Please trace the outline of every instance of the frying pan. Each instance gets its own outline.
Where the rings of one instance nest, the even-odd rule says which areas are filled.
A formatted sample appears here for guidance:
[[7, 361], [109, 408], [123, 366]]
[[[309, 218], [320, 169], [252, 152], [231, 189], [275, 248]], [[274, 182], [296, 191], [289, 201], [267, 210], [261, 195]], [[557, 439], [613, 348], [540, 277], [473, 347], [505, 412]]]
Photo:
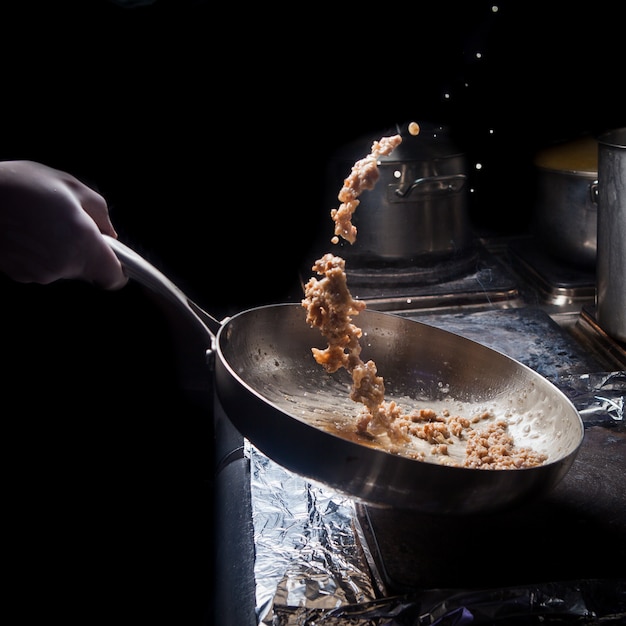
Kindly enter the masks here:
[[291, 471], [370, 505], [438, 514], [490, 513], [523, 505], [551, 491], [570, 469], [583, 439], [583, 422], [570, 400], [550, 382], [526, 366], [500, 352], [450, 332], [386, 312], [363, 310], [356, 321], [363, 332], [361, 358], [374, 360], [385, 381], [385, 399], [411, 406], [450, 405], [453, 410], [477, 412], [491, 408], [509, 423], [518, 445], [524, 444], [549, 456], [543, 465], [521, 469], [471, 469], [421, 461], [377, 447], [352, 435], [351, 420], [362, 407], [348, 398], [351, 379], [344, 369], [331, 375], [314, 361], [311, 347], [326, 347], [319, 330], [306, 324], [306, 310], [298, 303], [270, 305], [247, 310], [219, 322], [199, 307], [148, 261], [117, 240], [105, 237], [130, 277], [176, 303], [189, 319], [206, 333], [214, 360], [214, 389], [227, 415], [239, 432], [269, 458]]

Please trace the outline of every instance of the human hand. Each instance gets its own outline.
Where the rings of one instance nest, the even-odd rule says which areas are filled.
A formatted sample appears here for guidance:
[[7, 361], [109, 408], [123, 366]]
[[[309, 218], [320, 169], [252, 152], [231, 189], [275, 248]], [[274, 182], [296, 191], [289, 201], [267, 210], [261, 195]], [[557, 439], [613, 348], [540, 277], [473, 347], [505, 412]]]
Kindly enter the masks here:
[[16, 282], [47, 284], [60, 279], [77, 279], [89, 282], [106, 289], [120, 289], [128, 280], [117, 257], [103, 238], [102, 233], [117, 238], [105, 199], [98, 193], [68, 173], [31, 161], [0, 161], [0, 270]]

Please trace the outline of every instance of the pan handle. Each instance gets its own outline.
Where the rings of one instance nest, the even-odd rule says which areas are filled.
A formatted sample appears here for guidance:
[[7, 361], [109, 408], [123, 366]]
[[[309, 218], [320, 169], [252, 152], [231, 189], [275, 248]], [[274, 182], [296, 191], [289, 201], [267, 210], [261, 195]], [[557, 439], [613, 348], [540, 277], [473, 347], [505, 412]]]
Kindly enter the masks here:
[[119, 259], [127, 276], [133, 279], [154, 292], [165, 297], [179, 307], [193, 322], [202, 326], [203, 332], [208, 332], [210, 338], [214, 339], [221, 326], [220, 322], [200, 307], [183, 293], [174, 283], [148, 261], [132, 249], [118, 240], [103, 234], [104, 239]]

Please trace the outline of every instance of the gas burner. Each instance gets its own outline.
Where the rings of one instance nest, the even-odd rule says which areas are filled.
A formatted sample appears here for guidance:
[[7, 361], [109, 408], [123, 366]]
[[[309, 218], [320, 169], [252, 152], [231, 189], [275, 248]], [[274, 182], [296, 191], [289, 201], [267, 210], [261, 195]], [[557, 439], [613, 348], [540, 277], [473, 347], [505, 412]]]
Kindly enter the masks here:
[[406, 266], [391, 265], [378, 267], [346, 267], [346, 272], [350, 285], [355, 286], [373, 287], [383, 284], [389, 287], [425, 286], [448, 281], [464, 276], [473, 272], [480, 255], [476, 249], [450, 258], [431, 260], [426, 260], [421, 264]]
[[587, 268], [573, 266], [557, 260], [540, 248], [534, 240], [529, 238], [512, 241], [508, 247], [511, 264], [516, 271], [532, 285], [536, 288], [546, 304], [561, 305], [577, 304], [593, 301], [595, 297], [595, 271]]
[[392, 267], [369, 269], [352, 269], [347, 266], [346, 271], [351, 292], [354, 297], [367, 302], [368, 309], [403, 312], [435, 310], [442, 311], [462, 308], [473, 309], [484, 307], [513, 306], [519, 295], [515, 278], [500, 261], [480, 243], [468, 253], [419, 267]]

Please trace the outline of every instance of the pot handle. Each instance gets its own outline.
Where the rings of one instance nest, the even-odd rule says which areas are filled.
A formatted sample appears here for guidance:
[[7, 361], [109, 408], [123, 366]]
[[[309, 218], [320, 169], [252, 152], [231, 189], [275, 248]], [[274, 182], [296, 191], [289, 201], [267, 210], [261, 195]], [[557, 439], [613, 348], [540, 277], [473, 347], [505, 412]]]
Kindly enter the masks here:
[[189, 298], [169, 279], [155, 267], [139, 254], [118, 240], [106, 235], [101, 235], [119, 259], [127, 276], [135, 280], [155, 293], [164, 297], [175, 304], [181, 312], [213, 340], [221, 326], [220, 322], [201, 308]]
[[[438, 193], [448, 193], [460, 191], [463, 187], [467, 178], [466, 174], [452, 174], [454, 175], [435, 176], [425, 177], [417, 179], [403, 189], [399, 187], [395, 189], [395, 195], [402, 198], [406, 198], [411, 192], [417, 188], [432, 185], [433, 189], [431, 191]], [[460, 186], [455, 184], [461, 182]]]
[[592, 203], [597, 205], [598, 203], [598, 192], [599, 194], [598, 180], [596, 180], [590, 184], [589, 189], [590, 195], [590, 199]]

